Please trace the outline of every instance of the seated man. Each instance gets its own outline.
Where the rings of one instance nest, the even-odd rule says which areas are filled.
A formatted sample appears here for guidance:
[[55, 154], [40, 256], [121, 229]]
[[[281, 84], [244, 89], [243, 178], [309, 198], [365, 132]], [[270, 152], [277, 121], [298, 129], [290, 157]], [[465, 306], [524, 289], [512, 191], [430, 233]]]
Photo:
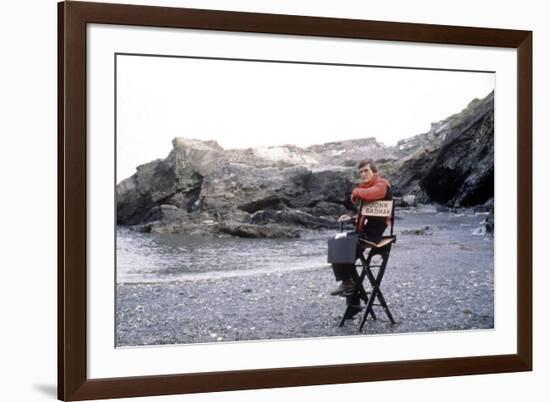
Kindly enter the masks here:
[[[372, 159], [361, 161], [359, 165], [360, 183], [353, 191], [351, 197], [352, 202], [356, 203], [362, 200], [366, 202], [371, 202], [379, 200], [392, 200], [392, 195], [389, 182], [385, 179], [380, 177], [378, 170]], [[355, 264], [332, 264], [332, 266], [336, 280], [343, 282], [330, 294], [334, 296], [352, 296], [354, 289], [354, 284], [351, 274], [352, 270], [356, 269]], [[363, 216], [356, 226], [361, 237], [375, 243], [379, 242], [387, 226], [386, 218], [371, 217], [367, 220]], [[357, 296], [347, 302], [357, 310], [355, 312], [360, 311], [360, 300]], [[342, 215], [338, 221], [342, 222], [354, 219], [347, 215]]]

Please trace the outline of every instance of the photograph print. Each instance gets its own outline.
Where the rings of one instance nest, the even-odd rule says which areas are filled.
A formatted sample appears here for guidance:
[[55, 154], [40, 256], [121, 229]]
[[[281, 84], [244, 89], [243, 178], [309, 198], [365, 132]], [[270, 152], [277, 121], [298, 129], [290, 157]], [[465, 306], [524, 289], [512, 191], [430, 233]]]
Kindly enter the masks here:
[[115, 56], [116, 191], [116, 220], [115, 347], [124, 347], [436, 332], [494, 329], [494, 105], [495, 73], [488, 71], [443, 70], [381, 66], [120, 53]]

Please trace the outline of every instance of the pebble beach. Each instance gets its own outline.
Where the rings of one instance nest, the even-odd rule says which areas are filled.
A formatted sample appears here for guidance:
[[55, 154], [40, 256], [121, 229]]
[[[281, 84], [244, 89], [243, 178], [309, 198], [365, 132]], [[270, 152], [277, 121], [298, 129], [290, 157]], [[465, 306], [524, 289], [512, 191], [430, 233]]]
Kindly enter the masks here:
[[[316, 267], [265, 272], [253, 271], [232, 276], [196, 277], [171, 281], [134, 283], [118, 283], [116, 290], [116, 343], [117, 347], [170, 344], [205, 343], [358, 335], [362, 312], [338, 327], [345, 309], [345, 298], [330, 295], [330, 291], [337, 286], [329, 264], [322, 264]], [[369, 316], [362, 335], [467, 330], [485, 330], [494, 328], [494, 297], [493, 238], [490, 234], [472, 235], [475, 225], [464, 223], [464, 218], [459, 215], [454, 218], [432, 219], [431, 225], [412, 230], [397, 231], [398, 241], [393, 247], [381, 289], [396, 322], [392, 325], [380, 307], [374, 307], [378, 319], [374, 321]]]

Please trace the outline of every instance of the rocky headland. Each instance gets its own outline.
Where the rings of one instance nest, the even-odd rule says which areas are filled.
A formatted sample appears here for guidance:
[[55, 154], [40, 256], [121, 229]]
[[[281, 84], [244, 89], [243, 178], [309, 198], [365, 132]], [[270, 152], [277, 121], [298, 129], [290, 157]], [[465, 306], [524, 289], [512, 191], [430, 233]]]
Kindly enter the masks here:
[[158, 159], [137, 167], [137, 173], [117, 184], [117, 223], [142, 232], [276, 238], [285, 237], [298, 237], [303, 230], [335, 228], [337, 217], [345, 213], [353, 213], [354, 207], [349, 200], [349, 195], [357, 180], [356, 171], [357, 162], [366, 158], [375, 159], [383, 176], [390, 180], [394, 194], [400, 207], [415, 207], [421, 204], [435, 204], [439, 209], [474, 208], [492, 212], [493, 205], [494, 119], [494, 101], [492, 93], [482, 100], [475, 99], [462, 111], [432, 125], [430, 131], [401, 141], [395, 146], [387, 146], [371, 138], [335, 142], [301, 148], [293, 145], [243, 149], [223, 149], [217, 142], [178, 138], [172, 141], [173, 148], [165, 159]]

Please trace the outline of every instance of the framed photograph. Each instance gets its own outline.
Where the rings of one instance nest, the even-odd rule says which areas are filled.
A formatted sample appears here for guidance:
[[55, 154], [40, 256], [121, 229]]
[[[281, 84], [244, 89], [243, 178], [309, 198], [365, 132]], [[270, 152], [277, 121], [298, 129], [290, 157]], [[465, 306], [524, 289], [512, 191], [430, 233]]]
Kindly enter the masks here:
[[64, 401], [522, 371], [532, 370], [532, 32], [524, 31], [97, 3], [59, 2], [58, 143], [58, 398]]

